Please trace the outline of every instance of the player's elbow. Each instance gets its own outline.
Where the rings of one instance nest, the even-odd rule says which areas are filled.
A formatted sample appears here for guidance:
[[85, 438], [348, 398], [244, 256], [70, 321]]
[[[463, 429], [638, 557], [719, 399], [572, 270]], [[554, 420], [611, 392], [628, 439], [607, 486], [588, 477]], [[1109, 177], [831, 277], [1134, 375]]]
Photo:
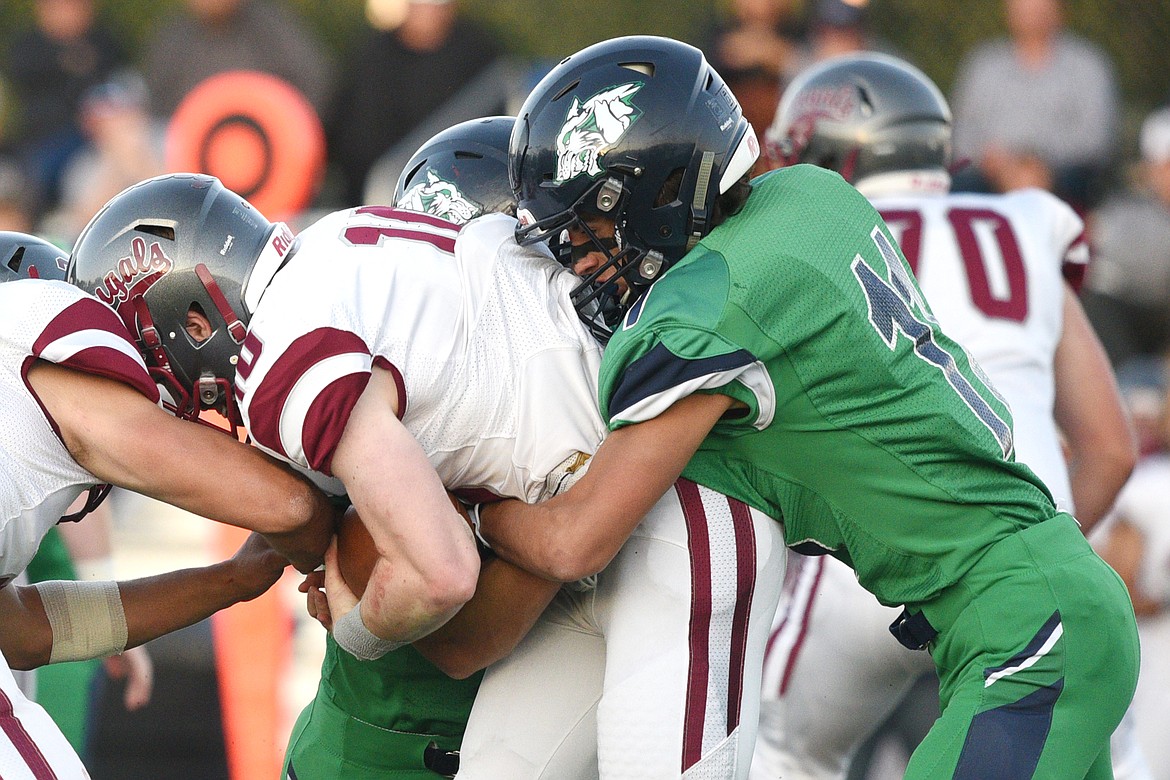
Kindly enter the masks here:
[[610, 549], [608, 545], [593, 543], [559, 544], [548, 550], [544, 575], [550, 579], [560, 582], [574, 582], [593, 575], [604, 569], [616, 554], [616, 550]]
[[428, 573], [424, 580], [424, 586], [421, 594], [426, 606], [423, 608], [432, 615], [452, 614], [463, 606], [474, 594], [479, 572], [479, 559], [476, 554], [467, 559]]
[[496, 658], [486, 658], [472, 648], [466, 648], [455, 645], [442, 645], [422, 654], [444, 674], [452, 679], [461, 680], [467, 679], [493, 662]]
[[13, 586], [18, 597], [23, 599], [21, 612], [5, 615], [4, 629], [0, 634], [0, 650], [11, 669], [23, 671], [32, 670], [48, 664], [52, 652], [53, 638], [52, 629], [43, 614], [35, 615], [33, 610], [29, 609], [24, 598], [32, 588]]

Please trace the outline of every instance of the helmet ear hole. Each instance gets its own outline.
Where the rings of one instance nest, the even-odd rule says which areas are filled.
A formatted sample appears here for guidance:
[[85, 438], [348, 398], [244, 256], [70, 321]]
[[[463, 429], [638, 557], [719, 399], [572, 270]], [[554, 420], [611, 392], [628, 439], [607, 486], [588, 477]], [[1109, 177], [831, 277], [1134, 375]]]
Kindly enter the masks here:
[[678, 199], [685, 171], [683, 168], [675, 168], [664, 181], [654, 201], [654, 207], [656, 208], [673, 203]]
[[25, 246], [18, 246], [15, 251], [6, 263], [7, 267], [15, 273], [19, 274], [22, 264], [25, 251]]
[[136, 227], [137, 231], [158, 237], [168, 241], [174, 241], [176, 236], [175, 228], [169, 225], [149, 224], [143, 224]]

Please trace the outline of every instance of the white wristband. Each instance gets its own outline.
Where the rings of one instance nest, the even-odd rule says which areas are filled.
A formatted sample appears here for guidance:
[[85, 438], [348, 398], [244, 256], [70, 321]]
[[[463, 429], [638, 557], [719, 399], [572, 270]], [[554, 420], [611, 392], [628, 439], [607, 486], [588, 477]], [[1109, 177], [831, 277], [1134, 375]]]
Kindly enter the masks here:
[[121, 653], [125, 648], [128, 638], [128, 629], [117, 582], [108, 581], [47, 581], [36, 585], [52, 630], [53, 640], [49, 663], [93, 659]]
[[472, 525], [472, 529], [475, 537], [480, 545], [485, 549], [492, 550], [491, 546], [481, 532], [481, 520], [480, 511], [482, 504], [477, 502], [469, 507], [468, 512]]
[[361, 601], [359, 601], [352, 610], [333, 624], [333, 637], [339, 646], [360, 660], [374, 660], [409, 643], [402, 641], [395, 641], [383, 639], [372, 633], [366, 626], [361, 616]]

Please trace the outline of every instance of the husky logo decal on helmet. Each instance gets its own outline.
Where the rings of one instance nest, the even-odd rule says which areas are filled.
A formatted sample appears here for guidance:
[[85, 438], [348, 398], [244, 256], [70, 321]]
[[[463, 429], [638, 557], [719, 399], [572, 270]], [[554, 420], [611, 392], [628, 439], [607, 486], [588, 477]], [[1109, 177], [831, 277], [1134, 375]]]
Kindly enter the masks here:
[[515, 118], [507, 116], [492, 116], [461, 122], [434, 135], [413, 154], [400, 175], [395, 191], [394, 202], [398, 208], [429, 214], [456, 224], [462, 224], [483, 214], [496, 212], [516, 214], [516, 200], [508, 178], [508, 145]]
[[593, 179], [603, 171], [598, 162], [599, 157], [617, 144], [641, 115], [641, 111], [631, 102], [634, 95], [645, 85], [641, 82], [632, 82], [601, 91], [582, 103], [575, 98], [555, 143], [558, 158], [556, 183], [562, 183], [584, 174]]
[[[520, 109], [511, 138], [509, 175], [518, 200], [517, 239], [522, 245], [546, 241], [563, 260], [574, 259], [567, 246], [576, 232], [610, 259], [588, 273], [574, 291], [574, 303], [583, 320], [601, 339], [607, 338], [627, 306], [709, 232], [730, 206], [748, 186], [746, 178], [759, 153], [759, 144], [734, 95], [697, 47], [661, 36], [627, 36], [596, 43], [564, 59], [539, 81]], [[591, 218], [601, 215], [613, 220], [614, 238], [604, 240], [587, 228]]]
[[484, 213], [484, 207], [465, 195], [455, 183], [444, 179], [432, 169], [425, 171], [425, 180], [415, 185], [402, 194], [397, 200], [397, 208], [426, 213], [460, 225]]

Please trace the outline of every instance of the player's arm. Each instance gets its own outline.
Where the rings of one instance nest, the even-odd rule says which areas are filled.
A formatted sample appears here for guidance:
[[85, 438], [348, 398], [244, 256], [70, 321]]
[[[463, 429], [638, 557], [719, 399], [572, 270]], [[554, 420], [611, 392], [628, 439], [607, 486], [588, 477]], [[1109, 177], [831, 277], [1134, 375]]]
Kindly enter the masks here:
[[497, 554], [525, 569], [558, 582], [571, 582], [598, 572], [608, 564], [643, 517], [676, 480], [705, 437], [734, 401], [723, 394], [694, 394], [680, 400], [654, 419], [624, 427], [609, 434], [593, 457], [588, 471], [570, 490], [543, 503], [530, 505], [512, 499], [481, 508], [481, 531]]
[[1074, 293], [1066, 283], [1064, 294], [1063, 331], [1054, 359], [1055, 389], [1054, 418], [1064, 437], [1067, 449], [1070, 480], [1077, 517], [1086, 533], [1106, 514], [1136, 464], [1137, 454], [1135, 436], [1124, 409], [1108, 358]]
[[[449, 621], [435, 631], [413, 643], [415, 648], [448, 676], [463, 679], [506, 656], [523, 639], [560, 588], [560, 584], [534, 575], [493, 555], [482, 562], [474, 596]], [[355, 599], [363, 593], [377, 557], [371, 538], [356, 512], [349, 512], [338, 526], [337, 565], [341, 580], [329, 578], [327, 587], [349, 589]], [[309, 613], [329, 628], [331, 623], [326, 600], [317, 590], [322, 578], [314, 573], [314, 582], [301, 587], [309, 594]]]
[[1105, 538], [1099, 545], [1101, 557], [1119, 574], [1128, 589], [1135, 614], [1140, 617], [1148, 617], [1156, 614], [1163, 608], [1158, 600], [1145, 594], [1139, 584], [1139, 577], [1146, 544], [1143, 532], [1135, 525], [1122, 516], [1112, 523]]
[[[391, 372], [375, 367], [361, 396], [354, 405], [330, 461], [333, 474], [343, 482], [350, 499], [371, 534], [378, 555], [367, 588], [351, 621], [350, 628], [371, 632], [378, 640], [400, 643], [414, 641], [444, 624], [473, 594], [481, 560], [468, 525], [450, 503], [441, 482], [422, 449], [396, 416], [397, 389]], [[353, 605], [334, 601], [330, 593], [336, 640], [351, 653], [363, 657], [346, 639], [340, 625]], [[384, 645], [376, 650], [379, 655], [393, 648]]]
[[108, 656], [194, 624], [231, 605], [258, 597], [276, 582], [289, 562], [256, 533], [252, 535], [231, 559], [209, 566], [182, 570], [124, 582], [46, 582], [31, 586], [10, 586], [0, 589], [0, 650], [13, 668], [29, 669], [51, 663]]
[[320, 564], [333, 532], [337, 512], [320, 492], [293, 471], [258, 451], [210, 428], [177, 419], [124, 383], [37, 360], [28, 373], [28, 382], [58, 428], [64, 444], [78, 464], [101, 480], [146, 495], [208, 518], [262, 533], [301, 571], [310, 571]]
[[463, 679], [507, 656], [528, 633], [560, 588], [560, 583], [540, 577], [498, 557], [491, 556], [482, 563], [475, 594], [453, 618], [437, 630], [415, 642], [414, 647], [448, 676]]

